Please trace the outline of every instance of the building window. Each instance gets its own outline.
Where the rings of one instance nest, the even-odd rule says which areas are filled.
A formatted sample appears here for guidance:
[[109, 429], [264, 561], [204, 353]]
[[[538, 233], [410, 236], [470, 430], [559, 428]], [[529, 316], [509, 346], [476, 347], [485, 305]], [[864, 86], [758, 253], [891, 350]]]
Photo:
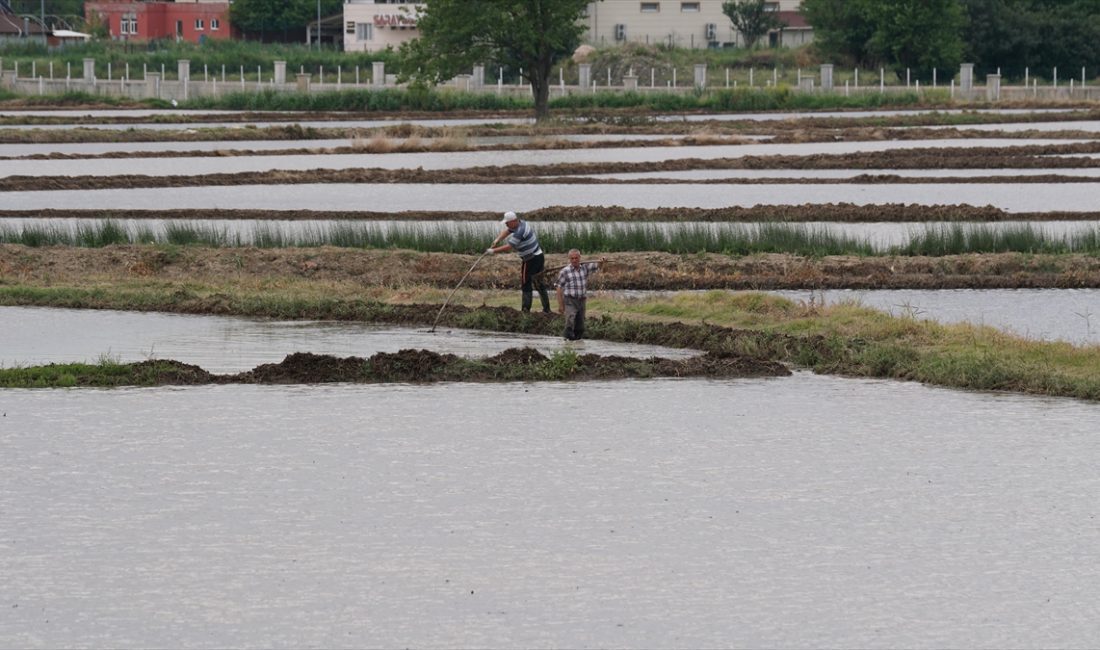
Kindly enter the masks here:
[[369, 41], [373, 40], [373, 29], [374, 25], [371, 23], [356, 23], [356, 39], [359, 41]]
[[641, 2], [640, 9], [642, 13], [658, 13], [660, 10], [660, 2]]
[[120, 19], [120, 34], [124, 35], [129, 34], [137, 34], [137, 20], [135, 14], [123, 14]]
[[200, 18], [195, 20], [195, 30], [198, 31], [204, 30], [204, 20]]
[[213, 30], [218, 30], [220, 27], [220, 20], [217, 18], [212, 18], [210, 21], [210, 29]]
[[770, 11], [777, 12], [780, 10], [780, 6], [779, 2], [766, 2], [764, 7], [765, 11]]
[[700, 2], [681, 2], [681, 12], [688, 13], [699, 13], [701, 10], [700, 6]]

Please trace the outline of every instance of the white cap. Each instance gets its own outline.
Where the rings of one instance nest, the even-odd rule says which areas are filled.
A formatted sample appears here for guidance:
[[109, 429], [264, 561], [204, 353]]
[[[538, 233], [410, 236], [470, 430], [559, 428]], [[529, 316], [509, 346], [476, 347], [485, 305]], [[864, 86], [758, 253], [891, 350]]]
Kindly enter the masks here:
[[501, 223], [505, 225], [509, 222], [513, 220], [518, 219], [518, 217], [516, 213], [512, 211], [507, 211], [509, 212], [504, 213]]

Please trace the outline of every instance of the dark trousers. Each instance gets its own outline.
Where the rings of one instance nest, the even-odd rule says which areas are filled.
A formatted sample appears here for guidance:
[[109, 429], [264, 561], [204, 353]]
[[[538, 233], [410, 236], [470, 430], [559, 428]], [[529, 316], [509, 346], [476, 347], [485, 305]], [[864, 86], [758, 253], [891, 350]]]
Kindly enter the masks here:
[[564, 296], [564, 315], [565, 319], [564, 338], [568, 340], [577, 340], [582, 338], [584, 332], [586, 309], [586, 297]]
[[541, 273], [544, 269], [545, 261], [544, 254], [540, 254], [522, 262], [521, 266], [522, 296], [522, 311], [529, 312], [533, 301], [533, 289], [538, 291], [543, 311], [547, 313], [551, 311], [548, 291]]

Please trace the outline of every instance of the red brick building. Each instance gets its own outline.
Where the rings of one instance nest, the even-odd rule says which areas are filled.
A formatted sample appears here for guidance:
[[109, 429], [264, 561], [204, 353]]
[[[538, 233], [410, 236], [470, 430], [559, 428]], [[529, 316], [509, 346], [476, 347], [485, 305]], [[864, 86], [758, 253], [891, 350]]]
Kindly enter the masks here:
[[199, 43], [206, 39], [229, 39], [233, 37], [229, 14], [229, 2], [223, 0], [215, 1], [193, 0], [189, 2], [120, 0], [86, 1], [84, 7], [86, 19], [93, 20], [93, 14], [98, 15], [106, 23], [112, 39], [123, 40], [150, 40], [168, 38]]

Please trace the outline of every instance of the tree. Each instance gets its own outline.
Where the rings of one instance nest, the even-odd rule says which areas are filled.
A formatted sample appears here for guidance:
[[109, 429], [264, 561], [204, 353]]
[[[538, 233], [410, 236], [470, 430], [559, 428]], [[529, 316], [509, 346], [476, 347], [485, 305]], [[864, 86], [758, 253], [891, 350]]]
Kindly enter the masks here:
[[971, 20], [967, 55], [979, 71], [987, 73], [1003, 67], [1006, 73], [1023, 76], [1025, 67], [1031, 68], [1033, 74], [1050, 74], [1053, 67], [1067, 71], [1100, 67], [1100, 0], [961, 0]]
[[967, 19], [959, 0], [803, 0], [802, 11], [813, 28], [817, 46], [824, 54], [848, 57], [858, 64], [885, 64], [897, 68], [911, 68], [922, 74], [930, 73], [933, 68], [947, 69], [957, 67], [961, 61], [963, 48], [962, 31]]
[[874, 0], [803, 0], [801, 10], [808, 23], [813, 26], [815, 47], [824, 54], [846, 58], [855, 63], [865, 63], [869, 58], [868, 45], [874, 32], [874, 27], [871, 16]]
[[743, 35], [746, 49], [752, 49], [759, 39], [773, 30], [786, 27], [786, 23], [779, 19], [774, 10], [769, 9], [765, 0], [726, 0], [722, 6], [722, 12], [728, 16], [735, 29]]
[[868, 44], [871, 55], [895, 67], [911, 69], [919, 75], [930, 76], [933, 69], [956, 69], [961, 62], [963, 49], [962, 30], [965, 24], [963, 9], [958, 0], [881, 0], [874, 3], [871, 14], [875, 30]]
[[438, 83], [470, 69], [475, 64], [496, 61], [522, 67], [522, 75], [530, 84], [534, 98], [536, 119], [541, 121], [549, 116], [550, 75], [553, 64], [576, 49], [585, 28], [580, 20], [588, 4], [588, 0], [430, 0], [417, 18], [420, 37], [401, 45], [402, 78], [416, 81]]
[[[230, 17], [234, 26], [244, 32], [264, 34], [270, 32], [285, 32], [289, 30], [303, 28], [317, 17], [317, 0], [236, 0], [230, 6]], [[321, 12], [324, 17], [342, 12], [342, 0], [320, 0]]]

